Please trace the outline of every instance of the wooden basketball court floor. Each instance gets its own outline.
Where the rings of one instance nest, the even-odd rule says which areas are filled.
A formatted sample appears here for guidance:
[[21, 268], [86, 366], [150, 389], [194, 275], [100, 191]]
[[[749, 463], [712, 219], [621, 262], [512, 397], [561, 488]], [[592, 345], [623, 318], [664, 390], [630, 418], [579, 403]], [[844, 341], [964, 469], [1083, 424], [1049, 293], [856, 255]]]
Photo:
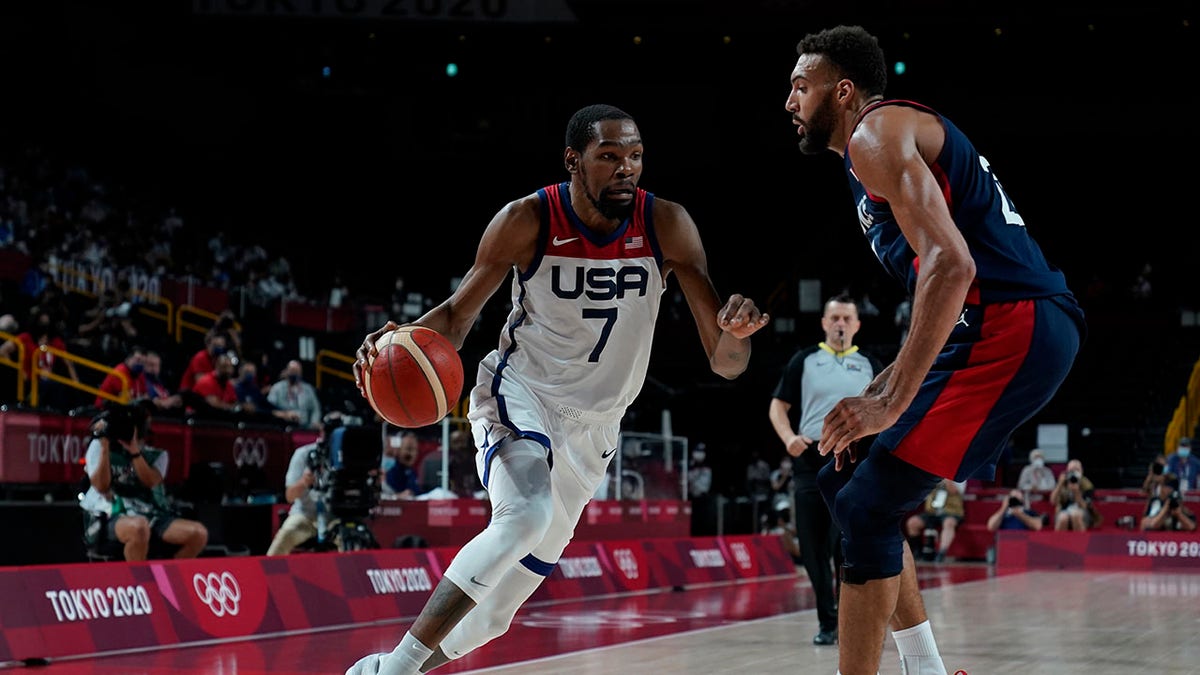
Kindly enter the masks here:
[[[919, 575], [927, 608], [949, 673], [964, 675], [1022, 674], [1099, 675], [1200, 673], [1200, 574], [1131, 572], [1032, 571], [999, 575], [983, 564], [920, 565]], [[837, 647], [815, 647], [810, 641], [817, 628], [811, 589], [802, 571], [797, 576], [639, 595], [527, 605], [520, 611], [509, 633], [474, 653], [433, 672], [485, 675], [694, 675], [698, 674], [833, 675], [837, 669]], [[52, 662], [48, 665], [15, 667], [13, 675], [166, 675], [342, 674], [361, 654], [392, 649], [412, 619], [355, 628]], [[895, 645], [887, 637], [881, 675], [900, 673]]]

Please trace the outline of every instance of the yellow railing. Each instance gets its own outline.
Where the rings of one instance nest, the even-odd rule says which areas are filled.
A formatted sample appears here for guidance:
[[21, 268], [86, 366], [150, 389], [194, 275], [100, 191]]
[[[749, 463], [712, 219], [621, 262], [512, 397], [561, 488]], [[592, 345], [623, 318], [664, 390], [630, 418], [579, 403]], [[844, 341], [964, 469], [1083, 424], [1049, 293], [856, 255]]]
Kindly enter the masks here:
[[[33, 408], [38, 406], [38, 382], [43, 377], [102, 398], [124, 404], [130, 401], [129, 381], [122, 376], [122, 387], [120, 393], [116, 396], [92, 386], [55, 373], [50, 369], [43, 368], [39, 366], [35, 369], [30, 388], [30, 404]], [[105, 374], [116, 373], [115, 369], [83, 357], [50, 346], [42, 345], [38, 349], [76, 364]]]
[[22, 366], [25, 360], [25, 345], [13, 335], [6, 332], [0, 331], [0, 337], [14, 344], [17, 351], [17, 356], [15, 360], [0, 355], [0, 365], [4, 365], [15, 369], [17, 374], [17, 379], [16, 400], [19, 402], [24, 402], [24, 388], [25, 372]]
[[[317, 351], [316, 360], [315, 387], [320, 390], [323, 386], [323, 376], [327, 374], [354, 383], [355, 381], [352, 368], [355, 358], [331, 350], [324, 349]], [[328, 361], [333, 361], [350, 366], [349, 370], [326, 365]]]
[[[183, 329], [186, 328], [203, 334], [208, 332], [220, 316], [217, 314], [192, 305], [181, 305], [176, 312], [174, 338], [177, 343], [182, 343]], [[196, 323], [188, 319], [189, 314], [202, 317], [208, 320], [207, 324]], [[235, 321], [233, 326], [237, 330], [241, 331], [241, 324]]]

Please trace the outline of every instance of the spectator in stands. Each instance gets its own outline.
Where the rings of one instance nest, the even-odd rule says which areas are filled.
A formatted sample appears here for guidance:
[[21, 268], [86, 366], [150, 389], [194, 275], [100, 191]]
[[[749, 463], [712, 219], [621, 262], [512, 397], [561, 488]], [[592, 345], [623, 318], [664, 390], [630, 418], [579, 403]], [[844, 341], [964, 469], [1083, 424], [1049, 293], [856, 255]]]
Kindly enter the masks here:
[[1140, 529], [1144, 531], [1182, 531], [1193, 532], [1197, 529], [1196, 516], [1184, 505], [1178, 478], [1172, 474], [1166, 474], [1164, 479], [1156, 488], [1156, 493], [1147, 500], [1145, 512], [1140, 524]]
[[770, 473], [770, 480], [772, 492], [772, 504], [775, 509], [786, 509], [790, 515], [792, 508], [792, 493], [794, 484], [793, 463], [791, 456], [785, 455], [781, 458], [779, 465]]
[[74, 343], [87, 352], [93, 359], [105, 363], [111, 363], [124, 358], [138, 337], [138, 331], [133, 321], [133, 302], [128, 296], [128, 281], [123, 280], [119, 288], [109, 288], [100, 293], [96, 305], [85, 311], [76, 332]]
[[[148, 394], [148, 388], [146, 379], [144, 375], [145, 359], [145, 351], [140, 345], [132, 345], [124, 360], [113, 368], [113, 372], [108, 373], [100, 385], [99, 390], [114, 398], [107, 398], [98, 394], [95, 399], [95, 406], [99, 408], [104, 407], [107, 401], [115, 401], [125, 403], [137, 399], [147, 398]], [[122, 401], [121, 396], [124, 391], [129, 395]]]
[[419, 454], [419, 438], [413, 430], [403, 430], [398, 433], [390, 435], [383, 451], [382, 460], [383, 481], [381, 483], [381, 492], [385, 496], [401, 499], [413, 499], [423, 492], [415, 465]]
[[758, 449], [751, 450], [751, 456], [745, 470], [745, 485], [746, 493], [754, 503], [764, 502], [769, 509], [771, 493], [771, 485], [770, 478], [772, 470], [768, 462], [763, 459]]
[[236, 414], [242, 412], [242, 407], [239, 403], [233, 379], [235, 370], [232, 355], [223, 352], [215, 357], [213, 370], [201, 376], [193, 386], [193, 408], [201, 414], [219, 411]]
[[1149, 465], [1141, 487], [1141, 492], [1148, 497], [1154, 496], [1157, 492], [1157, 488], [1162, 482], [1166, 471], [1167, 459], [1165, 455], [1159, 454], [1151, 461]]
[[171, 392], [166, 386], [162, 379], [162, 357], [160, 353], [154, 350], [146, 350], [143, 374], [147, 389], [146, 397], [154, 404], [159, 411], [170, 411], [182, 409], [182, 398], [179, 394]]
[[226, 352], [228, 338], [223, 334], [210, 331], [204, 336], [204, 347], [193, 354], [181, 378], [177, 391], [184, 392], [192, 390], [199, 378], [214, 369], [215, 357]]
[[48, 351], [39, 350], [42, 345], [66, 352], [68, 347], [62, 337], [63, 329], [61, 323], [55, 321], [48, 310], [39, 310], [33, 315], [29, 330], [17, 334], [15, 340], [9, 340], [0, 346], [0, 355], [12, 361], [18, 358], [18, 343], [24, 347], [22, 369], [26, 382], [32, 384], [36, 369], [38, 392], [38, 407], [53, 410], [66, 410], [70, 408], [71, 394], [62, 384], [47, 377], [44, 373], [49, 372], [67, 376], [77, 384], [80, 380], [73, 362]]
[[[957, 482], [947, 479], [943, 479], [930, 493], [924, 501], [922, 511], [909, 517], [906, 523], [906, 532], [912, 551], [920, 551], [923, 558], [937, 562], [943, 562], [955, 537], [957, 526], [962, 520], [965, 514], [963, 494], [965, 490], [965, 481]], [[912, 544], [920, 541], [920, 545]]]
[[285, 477], [285, 499], [291, 506], [287, 517], [274, 537], [267, 551], [268, 556], [287, 555], [304, 542], [318, 535], [324, 504], [313, 490], [318, 478], [312, 466], [312, 458], [320, 452], [330, 432], [341, 424], [341, 415], [335, 410], [318, 423], [318, 438], [311, 443], [302, 445], [294, 449]]
[[1054, 489], [1056, 481], [1052, 471], [1045, 463], [1045, 455], [1040, 449], [1034, 448], [1029, 453], [1029, 463], [1021, 470], [1017, 483], [1017, 487], [1024, 492], [1027, 497], [1034, 494], [1042, 494], [1048, 496]]
[[322, 411], [321, 404], [315, 387], [303, 379], [303, 367], [301, 361], [293, 359], [289, 361], [281, 374], [281, 379], [270, 386], [267, 396], [268, 401], [278, 409], [288, 411], [295, 411], [299, 416], [298, 423], [302, 428], [317, 429], [321, 421]]
[[244, 413], [248, 413], [265, 421], [276, 421], [282, 423], [295, 424], [299, 422], [300, 416], [299, 412], [294, 410], [283, 410], [278, 408], [270, 402], [260, 386], [258, 380], [257, 366], [253, 361], [245, 360], [238, 365], [238, 374], [235, 384], [236, 397]]
[[1059, 477], [1050, 499], [1055, 506], [1055, 530], [1060, 531], [1070, 530], [1077, 531], [1085, 531], [1100, 525], [1100, 515], [1094, 504], [1094, 484], [1084, 475], [1082, 462], [1077, 459], [1071, 459]]
[[218, 316], [209, 332], [225, 336], [225, 350], [235, 355], [235, 365], [239, 365], [243, 355], [243, 344], [240, 326], [233, 311], [226, 308]]
[[1200, 458], [1191, 455], [1191, 438], [1183, 437], [1178, 442], [1176, 450], [1166, 461], [1165, 471], [1176, 476], [1179, 482], [1178, 490], [1182, 494], [1187, 494], [1189, 490], [1196, 488], [1197, 480], [1200, 476]]
[[694, 499], [704, 498], [709, 495], [712, 487], [712, 468], [706, 463], [707, 455], [705, 443], [698, 443], [691, 453], [688, 477], [688, 497]]
[[126, 561], [147, 560], [153, 539], [177, 546], [175, 558], [195, 558], [204, 550], [208, 540], [208, 529], [198, 521], [180, 517], [166, 495], [164, 484], [169, 458], [167, 452], [150, 446], [146, 441], [149, 431], [150, 416], [146, 405], [112, 405], [93, 420], [90, 428], [93, 436], [85, 455], [85, 470], [90, 484], [80, 504], [89, 515], [89, 522], [85, 532], [89, 544], [101, 547], [105, 544], [121, 546]]
[[1001, 502], [999, 508], [989, 516], [986, 525], [989, 532], [995, 532], [999, 530], [1024, 530], [1037, 531], [1041, 530], [1044, 524], [1042, 515], [1029, 507], [1026, 494], [1021, 488], [1014, 488], [1001, 498]]

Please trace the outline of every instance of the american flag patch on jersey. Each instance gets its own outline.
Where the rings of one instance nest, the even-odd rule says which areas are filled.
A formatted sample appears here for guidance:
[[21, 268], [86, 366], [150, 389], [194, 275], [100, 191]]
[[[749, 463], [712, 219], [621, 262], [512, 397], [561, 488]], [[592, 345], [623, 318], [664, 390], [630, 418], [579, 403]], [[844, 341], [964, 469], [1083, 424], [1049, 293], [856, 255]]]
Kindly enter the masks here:
[[636, 236], [625, 237], [624, 244], [625, 249], [635, 249], [643, 247], [643, 236], [640, 235]]

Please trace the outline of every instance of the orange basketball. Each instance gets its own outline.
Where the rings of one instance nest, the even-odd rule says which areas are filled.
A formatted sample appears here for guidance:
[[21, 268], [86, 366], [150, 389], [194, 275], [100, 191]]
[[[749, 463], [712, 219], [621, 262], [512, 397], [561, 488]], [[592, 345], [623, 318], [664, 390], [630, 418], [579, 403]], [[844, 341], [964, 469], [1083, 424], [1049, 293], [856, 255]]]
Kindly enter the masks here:
[[418, 428], [434, 424], [444, 418], [458, 402], [464, 382], [462, 362], [451, 342], [435, 331], [416, 324], [398, 328], [381, 336], [376, 343], [378, 354], [369, 363], [364, 376], [365, 389], [372, 408], [387, 422], [402, 428]]

